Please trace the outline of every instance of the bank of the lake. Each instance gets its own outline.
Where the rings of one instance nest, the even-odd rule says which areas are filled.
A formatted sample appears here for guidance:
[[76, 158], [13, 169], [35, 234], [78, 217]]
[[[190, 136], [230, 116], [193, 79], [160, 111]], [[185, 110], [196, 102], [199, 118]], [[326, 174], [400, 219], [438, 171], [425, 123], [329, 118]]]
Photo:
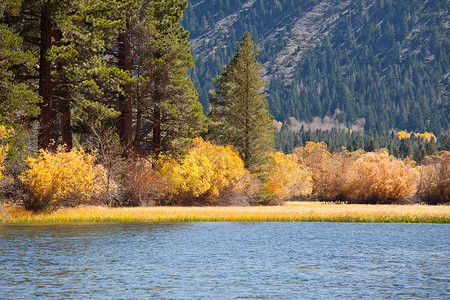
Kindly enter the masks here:
[[[63, 208], [50, 213], [33, 213], [20, 206], [4, 205], [7, 216], [7, 222], [16, 223], [51, 223], [74, 222], [207, 222], [218, 221], [241, 222], [269, 221], [298, 222], [366, 222], [389, 223], [450, 223], [450, 206], [446, 205], [433, 206], [425, 205], [375, 205], [341, 204], [314, 202], [288, 202], [284, 205], [280, 206], [223, 207], [163, 207], [159, 206], [151, 207], [130, 207], [112, 208], [101, 206], [82, 206], [74, 208]], [[2, 216], [4, 222], [6, 217]]]

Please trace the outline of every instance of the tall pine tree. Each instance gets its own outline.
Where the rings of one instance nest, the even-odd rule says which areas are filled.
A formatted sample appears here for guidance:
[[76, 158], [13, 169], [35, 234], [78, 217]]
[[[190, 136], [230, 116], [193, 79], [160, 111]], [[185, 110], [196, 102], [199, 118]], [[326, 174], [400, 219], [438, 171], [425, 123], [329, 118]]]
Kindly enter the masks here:
[[126, 114], [122, 111], [123, 118], [133, 118], [134, 137], [128, 137], [126, 133], [122, 139], [127, 148], [134, 151], [138, 154], [152, 154], [156, 156], [162, 151], [168, 151], [199, 135], [205, 121], [201, 105], [198, 101], [198, 95], [190, 79], [187, 75], [188, 70], [193, 64], [188, 37], [189, 33], [182, 27], [181, 22], [183, 11], [187, 6], [187, 0], [152, 0], [142, 7], [139, 18], [130, 19], [130, 38], [131, 54], [134, 58], [133, 64], [129, 66], [138, 77], [134, 84], [130, 86], [129, 92], [125, 89], [125, 93], [133, 93], [130, 106], [134, 108], [135, 115], [131, 110]]
[[210, 99], [211, 109], [210, 115], [211, 121], [209, 132], [212, 138], [221, 144], [232, 144], [239, 153], [247, 168], [252, 168], [259, 165], [267, 152], [272, 148], [274, 139], [273, 134], [274, 129], [273, 118], [268, 112], [264, 89], [265, 84], [261, 77], [263, 74], [260, 63], [256, 61], [257, 51], [251, 37], [250, 33], [246, 32], [235, 55], [227, 66], [223, 66], [222, 74], [215, 78], [216, 90], [211, 92], [214, 97]]

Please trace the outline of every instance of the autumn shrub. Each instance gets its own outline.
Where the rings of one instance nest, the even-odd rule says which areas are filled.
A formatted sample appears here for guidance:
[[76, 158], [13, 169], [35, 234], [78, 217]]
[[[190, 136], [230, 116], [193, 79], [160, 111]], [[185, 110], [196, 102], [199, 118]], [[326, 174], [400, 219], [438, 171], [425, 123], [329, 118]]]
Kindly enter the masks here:
[[345, 201], [344, 197], [344, 193], [346, 173], [352, 161], [361, 155], [361, 151], [351, 153], [347, 151], [331, 154], [327, 149], [327, 145], [322, 142], [318, 143], [308, 142], [304, 147], [296, 148], [293, 153], [298, 163], [299, 164], [305, 166], [310, 171], [313, 184], [311, 196], [314, 200], [325, 201]]
[[36, 158], [28, 157], [27, 162], [29, 169], [23, 173], [19, 178], [25, 186], [28, 194], [24, 201], [24, 205], [26, 209], [37, 211], [42, 210], [55, 209], [61, 206], [73, 206], [81, 204], [88, 204], [99, 201], [109, 190], [117, 189], [117, 187], [113, 182], [109, 182], [105, 171], [102, 165], [95, 164], [95, 156], [76, 149], [67, 152], [64, 147], [59, 147], [55, 153], [45, 150], [41, 150]]
[[130, 158], [132, 151], [125, 146], [121, 146], [120, 137], [115, 128], [112, 124], [120, 114], [113, 110], [106, 108], [98, 103], [86, 100], [78, 102], [79, 107], [74, 112], [74, 117], [85, 120], [85, 131], [80, 142], [81, 148], [88, 152], [96, 152], [96, 161], [104, 167], [106, 171], [108, 181], [114, 183], [118, 183], [119, 189], [109, 189], [102, 200], [110, 206], [118, 206], [123, 205], [124, 191], [121, 187], [127, 187], [127, 184], [123, 185], [120, 182], [125, 178], [124, 173], [127, 173], [128, 168], [133, 168], [132, 159], [126, 160], [125, 156]]
[[324, 201], [347, 202], [348, 200], [345, 195], [346, 187], [348, 181], [350, 169], [358, 158], [365, 153], [362, 149], [354, 152], [345, 151], [337, 153], [333, 153], [326, 162], [327, 167], [317, 181], [315, 192], [315, 196], [319, 201]]
[[354, 161], [346, 174], [346, 180], [344, 194], [345, 200], [350, 203], [361, 203], [376, 204], [399, 203], [414, 195], [416, 191], [416, 182], [418, 174], [415, 168], [406, 164], [401, 160], [389, 155], [386, 150], [381, 150], [377, 152], [369, 152], [362, 155]]
[[23, 143], [24, 131], [20, 130], [15, 130], [7, 126], [0, 125], [0, 199], [8, 203], [21, 204], [25, 191], [22, 182], [18, 180], [18, 176], [27, 169], [25, 161], [28, 154]]
[[182, 205], [241, 205], [248, 204], [249, 198], [255, 191], [255, 187], [252, 181], [252, 176], [245, 168], [242, 160], [236, 151], [235, 153], [230, 146], [225, 147], [212, 144], [203, 140], [202, 138], [196, 138], [192, 147], [184, 158], [177, 160], [170, 156], [163, 156], [157, 163], [157, 167], [154, 174], [159, 180], [159, 185], [163, 195], [159, 204]]
[[441, 151], [440, 156], [428, 156], [424, 158], [423, 165], [419, 167], [420, 179], [419, 181], [418, 194], [422, 201], [428, 204], [435, 204], [450, 203], [450, 151]]
[[126, 161], [123, 174], [122, 185], [123, 192], [122, 194], [121, 205], [126, 206], [151, 206], [156, 204], [162, 199], [163, 185], [161, 181], [161, 176], [158, 176], [155, 171], [154, 164], [149, 158], [133, 158]]
[[[12, 132], [5, 127], [6, 126], [0, 125], [0, 180], [1, 180], [3, 176], [3, 172], [4, 168], [3, 163], [5, 160], [7, 153], [9, 149], [9, 145], [6, 143], [4, 143], [4, 139], [5, 141], [10, 134]], [[9, 219], [6, 213], [7, 212], [5, 212], [2, 204], [0, 200], [0, 221]]]
[[337, 153], [328, 153], [326, 143], [308, 142], [305, 147], [296, 148], [293, 153], [299, 164], [306, 166], [311, 173], [313, 184], [311, 198], [321, 201], [330, 201], [354, 203], [386, 203], [401, 202], [412, 196], [416, 190], [416, 184], [417, 172], [414, 167], [400, 160], [388, 155], [387, 151], [370, 152], [366, 153], [362, 150], [351, 152], [345, 150]]
[[399, 139], [411, 138], [411, 136], [424, 140], [429, 142], [433, 140], [436, 141], [436, 138], [434, 134], [426, 132], [424, 133], [407, 133], [404, 131], [399, 131], [401, 132], [397, 132], [396, 135], [398, 138]]
[[268, 175], [268, 181], [266, 187], [266, 193], [274, 195], [276, 200], [273, 204], [280, 204], [288, 199], [303, 197], [310, 195], [313, 185], [311, 175], [309, 171], [305, 166], [298, 164], [293, 155], [288, 155], [278, 152], [269, 154], [269, 161], [267, 165]]
[[5, 160], [9, 149], [9, 145], [4, 141], [8, 138], [9, 138], [13, 131], [12, 129], [8, 129], [5, 125], [0, 125], [0, 180], [2, 177], [4, 168], [3, 163]]

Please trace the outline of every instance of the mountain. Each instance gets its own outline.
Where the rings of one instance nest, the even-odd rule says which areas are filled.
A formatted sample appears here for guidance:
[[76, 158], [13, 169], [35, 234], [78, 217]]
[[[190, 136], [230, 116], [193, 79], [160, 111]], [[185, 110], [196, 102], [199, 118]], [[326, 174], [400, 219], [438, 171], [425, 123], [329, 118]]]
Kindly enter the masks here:
[[450, 34], [450, 21], [449, 6], [447, 0], [333, 0], [191, 0], [184, 16], [183, 24], [190, 32], [190, 40], [196, 67], [190, 73], [204, 108], [208, 110], [209, 90], [214, 89], [213, 78], [220, 73], [222, 65], [227, 64], [237, 49], [237, 44], [246, 30], [251, 33], [259, 52], [258, 60], [262, 63], [265, 71], [264, 79], [267, 85], [267, 100], [270, 111], [278, 121], [299, 126], [318, 122], [331, 123], [335, 127], [382, 134], [395, 130], [441, 133], [450, 129], [450, 105], [448, 100], [450, 91]]

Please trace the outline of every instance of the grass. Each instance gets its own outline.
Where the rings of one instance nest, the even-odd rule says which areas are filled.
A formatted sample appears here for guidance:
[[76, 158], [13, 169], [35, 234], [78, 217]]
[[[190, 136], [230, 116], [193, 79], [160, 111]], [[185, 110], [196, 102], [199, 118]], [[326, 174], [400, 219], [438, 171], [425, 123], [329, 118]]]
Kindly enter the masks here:
[[289, 202], [282, 206], [234, 207], [148, 207], [112, 208], [101, 206], [82, 206], [74, 208], [63, 208], [51, 213], [32, 213], [19, 206], [3, 205], [8, 216], [8, 222], [17, 223], [50, 223], [73, 222], [207, 222], [224, 221], [247, 222], [268, 221], [311, 222], [371, 222], [394, 223], [450, 223], [450, 206], [446, 205], [435, 206], [421, 205], [361, 205], [312, 202]]

